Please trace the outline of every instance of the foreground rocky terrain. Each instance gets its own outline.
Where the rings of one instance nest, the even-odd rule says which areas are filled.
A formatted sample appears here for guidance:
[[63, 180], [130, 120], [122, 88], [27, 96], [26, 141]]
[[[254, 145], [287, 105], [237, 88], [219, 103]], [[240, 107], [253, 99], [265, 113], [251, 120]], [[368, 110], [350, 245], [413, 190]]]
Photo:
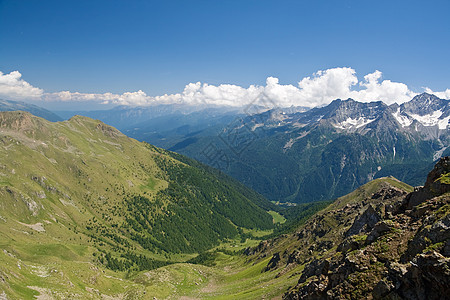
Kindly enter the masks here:
[[261, 243], [258, 247], [246, 250], [247, 256], [260, 258], [275, 252], [265, 270], [279, 269], [278, 276], [299, 265], [305, 266], [298, 274], [298, 282], [284, 295], [284, 299], [448, 299], [450, 290], [450, 195], [450, 157], [445, 157], [440, 160], [429, 174], [425, 186], [408, 193], [406, 188], [391, 178], [376, 180], [348, 195], [339, 199], [328, 208], [311, 219], [295, 233], [283, 236], [277, 239]]

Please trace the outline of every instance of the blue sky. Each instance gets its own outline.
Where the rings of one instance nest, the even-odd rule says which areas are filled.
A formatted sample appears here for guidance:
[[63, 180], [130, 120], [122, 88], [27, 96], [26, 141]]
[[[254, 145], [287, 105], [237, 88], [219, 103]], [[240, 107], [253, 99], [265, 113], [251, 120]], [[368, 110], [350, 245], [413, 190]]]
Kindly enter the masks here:
[[4, 74], [19, 70], [23, 80], [47, 93], [66, 91], [84, 93], [109, 93], [119, 94], [141, 90], [148, 96], [179, 93], [190, 83], [200, 82], [212, 85], [229, 84], [245, 87], [252, 85], [265, 85], [267, 76], [277, 77], [281, 84], [297, 85], [300, 80], [320, 70], [345, 67], [352, 68], [361, 82], [364, 75], [380, 70], [383, 78], [406, 84], [412, 92], [421, 92], [425, 86], [435, 91], [443, 91], [450, 87], [450, 61], [448, 53], [450, 48], [450, 1], [276, 1], [247, 0], [231, 1], [95, 1], [0, 0], [0, 71]]

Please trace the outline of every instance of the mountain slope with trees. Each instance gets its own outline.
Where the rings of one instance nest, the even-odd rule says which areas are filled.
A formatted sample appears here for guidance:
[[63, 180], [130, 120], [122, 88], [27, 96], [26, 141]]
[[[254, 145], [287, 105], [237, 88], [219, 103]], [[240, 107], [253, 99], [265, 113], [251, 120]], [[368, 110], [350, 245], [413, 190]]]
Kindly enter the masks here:
[[179, 155], [130, 139], [112, 127], [85, 117], [76, 116], [67, 121], [53, 123], [24, 112], [1, 112], [0, 120], [0, 247], [4, 250], [0, 265], [1, 287], [20, 298], [26, 298], [29, 292], [20, 282], [26, 282], [30, 285], [41, 277], [32, 272], [22, 276], [16, 266], [12, 271], [8, 262], [11, 258], [19, 259], [19, 264], [34, 265], [38, 268], [48, 268], [41, 264], [46, 260], [53, 262], [61, 268], [73, 268], [77, 260], [94, 268], [105, 267], [113, 271], [135, 271], [152, 269], [191, 257], [195, 253], [209, 249], [224, 242], [238, 238], [244, 231], [273, 229], [273, 218], [262, 206], [269, 208], [274, 206], [263, 197], [223, 174]]

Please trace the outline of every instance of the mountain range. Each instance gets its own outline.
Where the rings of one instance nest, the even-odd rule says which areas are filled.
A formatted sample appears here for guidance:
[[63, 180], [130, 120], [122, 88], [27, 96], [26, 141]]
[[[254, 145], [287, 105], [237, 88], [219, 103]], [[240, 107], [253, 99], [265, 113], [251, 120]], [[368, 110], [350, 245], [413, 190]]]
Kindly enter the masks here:
[[[165, 147], [191, 157], [222, 170], [273, 201], [301, 203], [322, 200], [334, 199], [347, 193], [373, 179], [391, 175], [412, 185], [423, 185], [423, 175], [440, 156], [449, 154], [449, 101], [424, 93], [401, 105], [394, 104], [389, 106], [381, 102], [362, 103], [352, 100], [335, 100], [326, 106], [301, 112], [292, 112], [288, 109], [277, 108], [253, 115], [237, 115], [233, 121], [224, 125], [220, 130], [208, 135], [204, 132], [189, 135], [183, 140], [176, 139], [171, 147], [166, 136]], [[145, 139], [144, 135], [134, 136], [139, 139]]]

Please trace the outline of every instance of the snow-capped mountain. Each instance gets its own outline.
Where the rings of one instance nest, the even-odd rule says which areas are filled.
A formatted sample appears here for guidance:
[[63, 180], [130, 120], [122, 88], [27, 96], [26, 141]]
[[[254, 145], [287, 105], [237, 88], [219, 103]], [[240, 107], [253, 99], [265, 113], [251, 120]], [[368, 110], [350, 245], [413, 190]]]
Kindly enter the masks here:
[[[448, 130], [450, 115], [450, 111], [449, 100], [445, 100], [429, 94], [424, 93], [415, 97], [410, 101], [400, 105], [394, 104], [389, 106], [380, 101], [376, 102], [364, 103], [356, 101], [352, 99], [342, 100], [338, 99], [331, 102], [328, 106], [317, 108], [304, 112], [290, 114], [284, 109], [277, 109], [265, 112], [266, 118], [256, 114], [247, 120], [261, 124], [262, 119], [265, 126], [285, 126], [289, 125], [300, 127], [316, 123], [329, 124], [337, 129], [354, 132], [357, 131], [361, 132], [377, 128], [381, 129], [394, 126], [398, 129], [406, 128], [418, 132], [422, 131], [424, 127], [429, 129], [432, 128], [442, 131]], [[389, 124], [384, 123], [389, 120]]]
[[[449, 152], [450, 138], [449, 122], [450, 114], [449, 101], [424, 93], [401, 105], [396, 104], [388, 106], [382, 102], [363, 103], [350, 99], [344, 100], [336, 99], [327, 106], [304, 111], [292, 111], [282, 108], [272, 109], [259, 114], [244, 117], [241, 121], [228, 124], [216, 135], [198, 137], [193, 143], [192, 139], [196, 136], [190, 136], [189, 143], [180, 142], [177, 151], [219, 168], [235, 177], [271, 199], [292, 202], [306, 202], [333, 198], [347, 193], [357, 187], [377, 177], [392, 175], [413, 185], [422, 185], [427, 170], [437, 158]], [[210, 154], [203, 149], [214, 149], [223, 156], [227, 158], [225, 162], [212, 159]]]
[[420, 131], [420, 127], [416, 126], [431, 127], [436, 127], [440, 130], [447, 130], [448, 128], [450, 117], [450, 108], [448, 100], [441, 99], [433, 95], [424, 93], [415, 97], [410, 101], [399, 106], [393, 115], [402, 127], [407, 127], [412, 126], [416, 131]]

